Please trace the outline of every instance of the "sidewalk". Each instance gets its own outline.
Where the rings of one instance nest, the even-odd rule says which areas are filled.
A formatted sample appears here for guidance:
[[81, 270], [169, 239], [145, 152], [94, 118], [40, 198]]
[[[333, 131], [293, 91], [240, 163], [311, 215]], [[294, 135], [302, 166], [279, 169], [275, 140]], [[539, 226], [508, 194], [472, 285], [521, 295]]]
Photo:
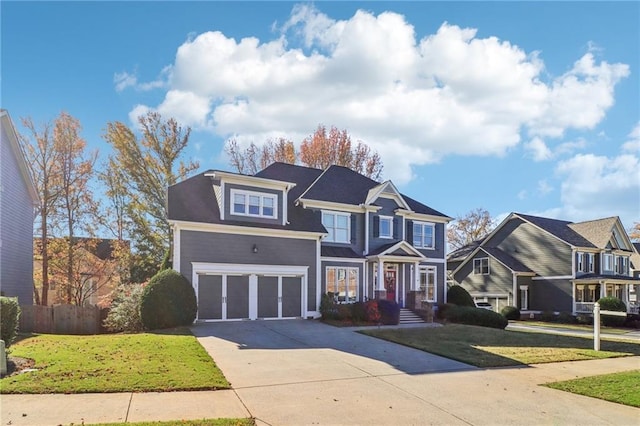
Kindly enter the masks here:
[[[561, 324], [555, 325], [537, 325], [528, 324], [525, 322], [510, 322], [506, 329], [511, 330], [531, 331], [534, 332], [556, 334], [570, 336], [590, 337], [593, 338], [593, 327], [589, 330], [580, 330], [562, 326]], [[611, 333], [607, 333], [605, 329], [601, 329], [600, 338], [610, 339], [629, 340], [635, 343], [640, 343], [640, 330], [630, 331], [621, 334]]]
[[248, 418], [250, 414], [233, 390], [222, 390], [218, 391], [146, 393], [63, 394], [1, 395], [1, 425], [57, 425], [128, 422], [211, 419], [220, 418]]

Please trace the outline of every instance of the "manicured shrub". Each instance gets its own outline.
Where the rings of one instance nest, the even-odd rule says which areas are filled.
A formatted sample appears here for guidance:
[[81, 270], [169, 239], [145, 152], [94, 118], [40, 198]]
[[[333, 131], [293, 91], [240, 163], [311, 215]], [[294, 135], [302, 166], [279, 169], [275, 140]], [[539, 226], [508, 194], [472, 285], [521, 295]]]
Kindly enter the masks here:
[[332, 294], [323, 294], [321, 297], [320, 312], [323, 320], [327, 320], [338, 319], [338, 309], [333, 297]]
[[464, 306], [475, 307], [475, 303], [470, 295], [467, 290], [462, 287], [458, 285], [454, 285], [449, 288], [447, 295], [447, 302], [456, 305], [460, 306]]
[[378, 308], [380, 312], [380, 322], [385, 325], [397, 325], [399, 322], [400, 307], [395, 301], [391, 300], [383, 299], [378, 299]]
[[372, 323], [377, 324], [380, 322], [381, 316], [380, 311], [378, 307], [378, 300], [370, 300], [365, 303], [366, 321]]
[[501, 314], [508, 320], [519, 320], [521, 315], [520, 311], [517, 307], [513, 306], [506, 306], [501, 310]]
[[556, 318], [556, 316], [554, 312], [552, 311], [543, 311], [541, 314], [541, 321], [548, 322], [555, 322]]
[[[626, 312], [627, 310], [625, 303], [621, 300], [617, 298], [613, 297], [604, 297], [600, 299], [599, 298], [598, 302], [600, 306], [600, 310], [604, 310], [620, 312]], [[602, 314], [601, 319], [602, 325], [616, 327], [623, 326], [626, 320], [626, 316], [620, 316], [606, 315]]]
[[438, 305], [437, 310], [437, 318], [441, 320], [443, 320], [447, 319], [447, 314], [448, 310], [458, 305], [455, 305], [451, 303], [446, 303], [444, 304]]
[[474, 307], [458, 306], [454, 306], [446, 310], [446, 319], [454, 323], [487, 327], [499, 329], [504, 329], [508, 324], [508, 320], [502, 315], [496, 312]]
[[140, 318], [145, 329], [151, 330], [190, 325], [194, 321], [197, 311], [197, 302], [194, 290], [186, 278], [176, 271], [169, 269], [160, 272], [153, 277], [143, 291], [140, 308]]
[[20, 308], [17, 297], [15, 298], [0, 296], [0, 337], [5, 343], [6, 348], [10, 347], [17, 335], [19, 326]]
[[352, 314], [351, 305], [349, 304], [338, 304], [337, 307], [337, 315], [336, 319], [342, 321], [348, 321], [352, 320]]
[[557, 318], [557, 322], [559, 323], [566, 324], [575, 324], [577, 321], [576, 317], [569, 312], [560, 312]]
[[351, 305], [351, 317], [354, 322], [362, 322], [366, 321], [366, 313], [365, 304], [362, 302], [356, 302], [352, 304]]
[[132, 283], [130, 284], [121, 284], [116, 288], [104, 325], [107, 330], [114, 332], [139, 332], [144, 328], [140, 316], [140, 308], [144, 288], [142, 284]]

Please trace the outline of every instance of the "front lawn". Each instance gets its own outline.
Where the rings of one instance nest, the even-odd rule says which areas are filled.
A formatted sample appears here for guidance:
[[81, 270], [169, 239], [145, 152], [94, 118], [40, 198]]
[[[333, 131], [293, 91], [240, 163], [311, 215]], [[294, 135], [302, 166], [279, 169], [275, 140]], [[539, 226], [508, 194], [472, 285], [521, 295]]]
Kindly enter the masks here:
[[593, 340], [589, 338], [501, 330], [483, 327], [449, 324], [441, 327], [394, 329], [381, 329], [363, 330], [361, 333], [419, 349], [445, 357], [480, 367], [498, 367], [566, 361], [581, 360], [640, 355], [640, 344], [601, 339], [601, 351], [593, 351]]
[[551, 383], [544, 385], [552, 388], [623, 404], [640, 408], [640, 370], [631, 371], [588, 377], [559, 382]]
[[178, 391], [228, 389], [230, 385], [214, 362], [186, 328], [169, 333], [153, 333], [81, 336], [40, 334], [28, 336], [13, 344], [10, 349], [10, 356], [34, 359], [36, 371], [19, 373], [0, 379], [0, 393], [77, 393]]

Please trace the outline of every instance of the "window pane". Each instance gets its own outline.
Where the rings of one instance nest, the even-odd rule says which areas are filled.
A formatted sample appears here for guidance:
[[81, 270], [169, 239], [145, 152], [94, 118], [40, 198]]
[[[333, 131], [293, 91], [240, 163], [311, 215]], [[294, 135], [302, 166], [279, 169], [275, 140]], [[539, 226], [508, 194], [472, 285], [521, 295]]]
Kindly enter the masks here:
[[357, 270], [353, 269], [350, 269], [349, 272], [348, 298], [349, 302], [355, 302], [357, 298]]
[[433, 227], [431, 226], [425, 225], [424, 228], [424, 247], [433, 247]]
[[340, 242], [347, 242], [349, 241], [349, 237], [348, 233], [346, 229], [336, 229], [335, 236], [335, 241]]
[[388, 218], [380, 218], [380, 223], [379, 221], [380, 226], [379, 233], [380, 237], [391, 237], [391, 220]]
[[331, 214], [323, 214], [322, 217], [322, 221], [323, 225], [327, 228], [333, 228], [334, 226], [334, 222], [335, 216]]
[[413, 229], [413, 243], [414, 247], [422, 247], [422, 226], [419, 224], [414, 224]]
[[346, 216], [341, 215], [337, 215], [337, 227], [340, 228], [347, 229], [348, 227], [348, 219], [350, 219]]
[[260, 213], [260, 197], [258, 196], [249, 196], [249, 214], [255, 215], [259, 215]]
[[336, 292], [335, 283], [335, 269], [333, 268], [327, 268], [326, 276], [327, 288], [327, 292], [331, 292], [334, 293]]
[[241, 194], [235, 194], [234, 197], [234, 213], [245, 213], [245, 195]]

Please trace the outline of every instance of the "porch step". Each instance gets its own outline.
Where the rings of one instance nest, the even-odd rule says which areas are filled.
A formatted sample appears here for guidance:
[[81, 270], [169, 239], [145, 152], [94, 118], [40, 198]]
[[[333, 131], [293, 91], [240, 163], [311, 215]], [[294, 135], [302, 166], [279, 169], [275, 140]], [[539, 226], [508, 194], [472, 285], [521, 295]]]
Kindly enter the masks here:
[[401, 310], [400, 308], [400, 313], [399, 324], [425, 323], [423, 322], [425, 322], [421, 317], [417, 315], [412, 311], [411, 310], [402, 308]]

